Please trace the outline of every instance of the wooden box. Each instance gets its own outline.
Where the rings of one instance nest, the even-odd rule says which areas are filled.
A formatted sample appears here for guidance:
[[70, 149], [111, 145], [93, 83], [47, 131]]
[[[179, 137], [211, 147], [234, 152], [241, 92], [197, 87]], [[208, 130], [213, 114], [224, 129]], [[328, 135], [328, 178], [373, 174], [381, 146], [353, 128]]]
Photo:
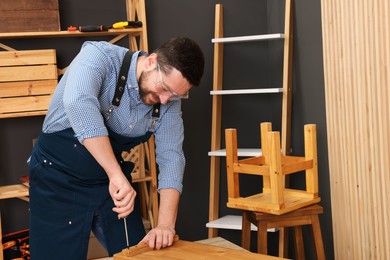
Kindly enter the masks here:
[[26, 32], [49, 31], [59, 31], [60, 29], [59, 9], [58, 0], [0, 0], [0, 33], [11, 32]]
[[5, 118], [31, 116], [42, 115], [46, 114], [48, 108], [55, 89], [58, 82], [56, 60], [56, 53], [55, 49], [49, 49], [45, 50], [4, 51], [0, 51], [0, 118]]

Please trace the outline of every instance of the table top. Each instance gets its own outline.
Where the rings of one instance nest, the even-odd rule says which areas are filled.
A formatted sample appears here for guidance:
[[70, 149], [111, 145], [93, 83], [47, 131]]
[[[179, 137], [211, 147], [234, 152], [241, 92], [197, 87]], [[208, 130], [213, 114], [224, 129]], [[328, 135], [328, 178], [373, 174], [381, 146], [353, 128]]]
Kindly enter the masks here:
[[142, 244], [126, 249], [119, 253], [114, 255], [113, 260], [139, 260], [143, 259], [152, 260], [169, 259], [196, 260], [200, 259], [209, 260], [221, 259], [226, 260], [234, 260], [238, 259], [245, 260], [253, 260], [258, 259], [271, 260], [282, 259], [277, 257], [254, 253], [244, 250], [240, 250], [217, 246], [203, 243], [186, 241], [182, 240], [176, 240], [172, 246], [161, 250], [151, 250], [146, 244]]

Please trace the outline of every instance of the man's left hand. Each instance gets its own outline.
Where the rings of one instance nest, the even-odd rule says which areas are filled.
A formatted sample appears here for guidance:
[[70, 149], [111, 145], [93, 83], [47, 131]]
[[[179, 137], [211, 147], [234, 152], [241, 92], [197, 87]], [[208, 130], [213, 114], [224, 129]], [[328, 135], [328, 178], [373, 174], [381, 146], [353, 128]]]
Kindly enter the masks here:
[[156, 226], [158, 227], [154, 228], [150, 231], [148, 233], [143, 239], [140, 243], [148, 243], [149, 247], [152, 249], [159, 249], [171, 246], [173, 243], [174, 238], [175, 234], [175, 229], [167, 226]]

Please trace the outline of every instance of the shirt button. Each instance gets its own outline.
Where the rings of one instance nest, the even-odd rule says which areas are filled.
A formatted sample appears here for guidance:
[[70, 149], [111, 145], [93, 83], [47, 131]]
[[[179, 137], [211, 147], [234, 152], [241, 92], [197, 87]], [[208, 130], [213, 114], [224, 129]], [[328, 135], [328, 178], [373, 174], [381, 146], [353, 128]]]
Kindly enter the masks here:
[[129, 127], [130, 128], [132, 129], [133, 127], [134, 126], [130, 124]]

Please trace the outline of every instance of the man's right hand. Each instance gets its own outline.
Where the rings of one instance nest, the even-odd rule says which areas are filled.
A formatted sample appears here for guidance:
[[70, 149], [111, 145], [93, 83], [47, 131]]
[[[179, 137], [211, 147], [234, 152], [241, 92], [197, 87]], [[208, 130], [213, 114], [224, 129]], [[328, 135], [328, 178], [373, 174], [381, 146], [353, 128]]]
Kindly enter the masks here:
[[136, 192], [127, 179], [123, 175], [123, 180], [113, 180], [110, 178], [109, 188], [109, 192], [113, 200], [115, 206], [113, 209], [113, 211], [118, 213], [118, 218], [124, 218], [128, 216], [134, 209], [134, 203], [136, 195]]
[[85, 139], [83, 143], [88, 150], [105, 171], [109, 179], [109, 192], [113, 200], [115, 206], [113, 209], [113, 211], [118, 213], [118, 218], [123, 218], [129, 215], [133, 211], [134, 207], [134, 200], [136, 196], [136, 192], [131, 185], [128, 180], [123, 173], [118, 162], [115, 157], [108, 136], [99, 136]]

